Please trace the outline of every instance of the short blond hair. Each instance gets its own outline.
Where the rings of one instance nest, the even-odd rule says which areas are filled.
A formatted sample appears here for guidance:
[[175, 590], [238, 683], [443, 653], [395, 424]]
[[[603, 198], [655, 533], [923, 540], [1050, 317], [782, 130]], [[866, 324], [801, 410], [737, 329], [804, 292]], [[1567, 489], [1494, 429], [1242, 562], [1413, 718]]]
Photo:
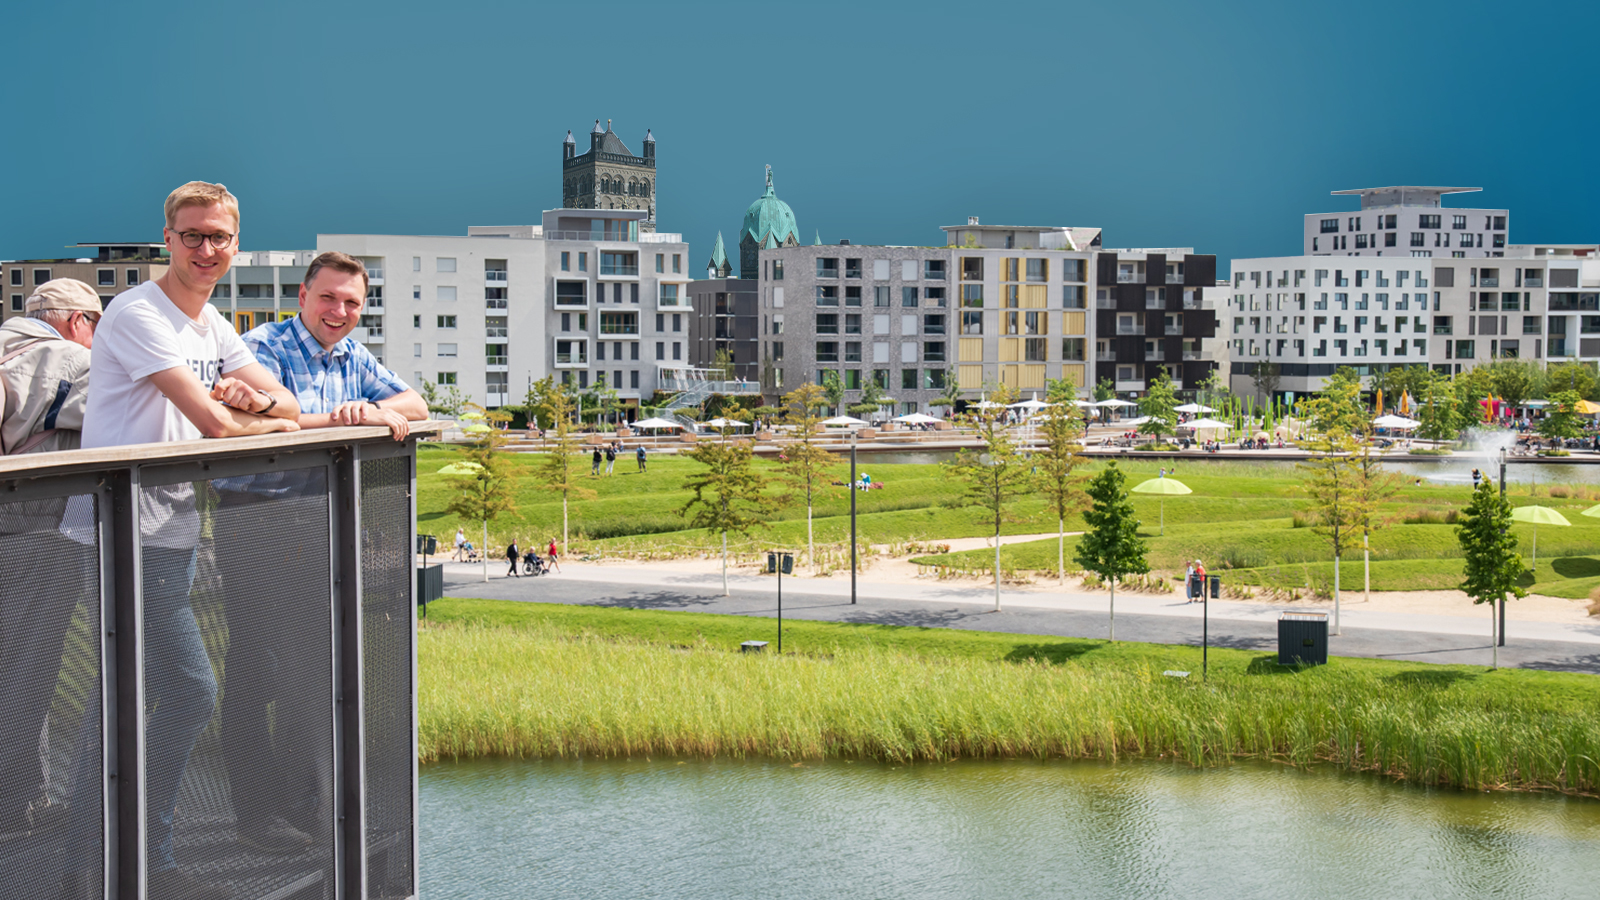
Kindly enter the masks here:
[[325, 268], [350, 275], [360, 275], [363, 283], [363, 296], [369, 288], [369, 276], [363, 261], [338, 251], [327, 251], [318, 255], [307, 268], [302, 281], [302, 285], [309, 288], [318, 273]]
[[173, 228], [177, 212], [183, 208], [194, 206], [206, 207], [220, 204], [234, 217], [236, 231], [239, 226], [240, 218], [239, 205], [236, 197], [221, 183], [214, 184], [201, 181], [192, 181], [179, 187], [170, 193], [164, 204], [165, 219], [167, 228]]

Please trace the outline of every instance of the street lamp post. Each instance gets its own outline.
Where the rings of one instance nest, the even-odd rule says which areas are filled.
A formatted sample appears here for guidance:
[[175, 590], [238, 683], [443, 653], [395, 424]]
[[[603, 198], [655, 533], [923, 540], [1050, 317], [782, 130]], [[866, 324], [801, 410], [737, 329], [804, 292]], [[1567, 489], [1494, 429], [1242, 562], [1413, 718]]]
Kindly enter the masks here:
[[849, 490], [851, 499], [850, 508], [850, 601], [853, 606], [857, 603], [857, 498], [856, 473], [857, 429], [851, 427], [851, 474]]
[[[1505, 631], [1506, 611], [1505, 598], [1503, 593], [1499, 600], [1497, 646], [1505, 646]], [[1500, 453], [1500, 475], [1499, 484], [1501, 500], [1505, 500], [1506, 492], [1507, 448], [1502, 446]]]

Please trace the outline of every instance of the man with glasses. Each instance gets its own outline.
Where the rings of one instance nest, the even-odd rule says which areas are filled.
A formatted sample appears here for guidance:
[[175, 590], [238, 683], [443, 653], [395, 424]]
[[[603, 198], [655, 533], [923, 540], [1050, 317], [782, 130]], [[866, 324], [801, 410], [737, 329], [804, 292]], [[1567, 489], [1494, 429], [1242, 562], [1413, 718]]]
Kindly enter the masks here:
[[[164, 238], [172, 262], [164, 276], [119, 294], [108, 307], [96, 336], [82, 446], [88, 448], [296, 431], [299, 408], [295, 396], [266, 372], [209, 298], [238, 251], [239, 209], [237, 199], [222, 185], [191, 181], [172, 192], [166, 200]], [[227, 890], [197, 882], [180, 869], [173, 853], [173, 827], [178, 795], [192, 750], [212, 718], [219, 686], [190, 599], [201, 540], [201, 522], [192, 482], [142, 486], [138, 496], [144, 610], [146, 746], [146, 877], [150, 897], [208, 900], [230, 896]]]
[[[6, 711], [0, 718], [0, 845], [22, 834], [40, 832], [61, 823], [61, 807], [47, 799], [40, 738], [57, 688], [65, 637], [76, 604], [62, 602], [61, 592], [36, 590], [41, 582], [54, 588], [70, 583], [71, 573], [92, 566], [92, 552], [59, 534], [66, 499], [0, 502], [0, 543], [14, 549], [0, 553], [0, 607], [6, 611], [0, 630], [0, 685], [7, 686]], [[73, 279], [56, 279], [39, 286], [25, 302], [26, 317], [8, 319], [0, 329], [0, 455], [14, 455], [77, 448], [84, 416], [93, 336], [102, 306], [91, 286]], [[58, 723], [51, 738], [72, 740], [64, 732], [69, 723]]]

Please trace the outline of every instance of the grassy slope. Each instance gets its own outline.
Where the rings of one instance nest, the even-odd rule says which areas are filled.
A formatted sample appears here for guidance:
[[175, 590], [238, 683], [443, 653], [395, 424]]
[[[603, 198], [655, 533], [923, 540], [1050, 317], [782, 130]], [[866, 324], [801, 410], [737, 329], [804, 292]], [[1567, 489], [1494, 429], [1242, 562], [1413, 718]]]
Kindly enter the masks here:
[[786, 624], [784, 656], [752, 657], [732, 652], [740, 640], [770, 636], [774, 621], [732, 616], [448, 599], [432, 605], [421, 643], [422, 758], [481, 755], [676, 755], [861, 756], [889, 759], [943, 759], [966, 756], [1170, 757], [1206, 765], [1246, 756], [1304, 763], [1320, 761], [1432, 783], [1480, 788], [1537, 787], [1592, 793], [1600, 783], [1599, 679], [1583, 675], [1342, 658], [1305, 672], [1282, 669], [1260, 652], [1214, 650], [1208, 684], [1161, 678], [1165, 668], [1199, 669], [1195, 648], [931, 629], [806, 622]]
[[[1165, 535], [1157, 535], [1162, 503], [1146, 495], [1133, 495], [1151, 550], [1149, 561], [1158, 570], [1181, 570], [1186, 559], [1201, 558], [1213, 572], [1234, 572], [1234, 583], [1285, 585], [1332, 584], [1331, 552], [1325, 540], [1309, 528], [1293, 528], [1292, 515], [1306, 506], [1295, 471], [1246, 461], [1183, 465], [1177, 475], [1195, 493], [1165, 501]], [[630, 458], [618, 459], [615, 477], [588, 478], [586, 457], [577, 464], [584, 484], [598, 491], [597, 499], [572, 504], [571, 525], [575, 535], [587, 535], [576, 551], [605, 553], [692, 552], [712, 545], [711, 535], [685, 528], [676, 512], [688, 498], [680, 483], [698, 465], [684, 457], [652, 457], [648, 474], [638, 475]], [[952, 506], [956, 491], [947, 473], [937, 465], [880, 465], [865, 461], [859, 466], [888, 488], [858, 494], [858, 532], [865, 543], [884, 543], [982, 536], [993, 530], [975, 509]], [[1460, 553], [1452, 525], [1403, 524], [1408, 516], [1458, 509], [1468, 494], [1461, 486], [1405, 484], [1383, 510], [1393, 520], [1371, 537], [1375, 589], [1434, 589], [1459, 585]], [[1577, 516], [1593, 499], [1552, 497], [1550, 485], [1541, 485], [1535, 497], [1527, 486], [1512, 486], [1513, 503], [1547, 505], [1564, 513], [1574, 526], [1540, 529], [1538, 592], [1581, 598], [1600, 585], [1600, 520]], [[490, 548], [501, 545], [510, 532], [542, 542], [560, 531], [560, 496], [538, 489], [533, 454], [511, 454], [512, 465], [525, 473], [517, 492], [518, 511], [491, 527]], [[424, 445], [419, 452], [419, 528], [447, 539], [457, 521], [443, 512], [450, 493], [448, 480], [435, 472], [459, 454], [455, 448]], [[814, 529], [818, 543], [843, 543], [849, 539], [849, 491], [829, 486], [816, 501]], [[774, 544], [803, 545], [806, 530], [803, 504], [780, 509], [768, 528], [747, 541], [732, 540], [735, 549]], [[1001, 564], [1009, 569], [1043, 571], [1053, 569], [1057, 545], [1052, 540], [1005, 547]], [[1037, 496], [1016, 501], [1006, 534], [1051, 533], [1057, 525]], [[988, 570], [992, 551], [978, 550], [921, 559], [927, 563]], [[1173, 464], [1170, 460], [1121, 460], [1134, 484]], [[1532, 526], [1515, 525], [1525, 558], [1531, 548]], [[776, 463], [758, 459], [758, 472], [775, 473]], [[847, 465], [839, 465], [833, 478], [848, 478]], [[1071, 518], [1067, 530], [1082, 529], [1082, 520]], [[1360, 576], [1343, 568], [1343, 583]], [[1360, 564], [1358, 549], [1345, 558]], [[1593, 489], [1580, 487], [1576, 493], [1592, 496]]]

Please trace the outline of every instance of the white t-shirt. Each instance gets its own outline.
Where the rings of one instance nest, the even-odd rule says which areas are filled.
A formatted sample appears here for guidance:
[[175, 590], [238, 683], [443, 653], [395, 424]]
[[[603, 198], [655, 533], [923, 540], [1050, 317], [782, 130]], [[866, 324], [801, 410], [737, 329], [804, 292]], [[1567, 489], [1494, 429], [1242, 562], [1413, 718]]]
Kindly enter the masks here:
[[[254, 356], [216, 308], [207, 302], [199, 321], [192, 320], [169, 299], [153, 280], [116, 296], [97, 327], [91, 359], [89, 401], [83, 429], [82, 447], [90, 448], [201, 439], [200, 431], [149, 379], [150, 375], [179, 366], [189, 366], [208, 392], [222, 376], [256, 362]], [[140, 531], [145, 544], [172, 549], [193, 549], [199, 541], [199, 521], [191, 482], [144, 487], [139, 498]]]
[[81, 445], [86, 448], [201, 439], [200, 431], [147, 377], [177, 366], [190, 366], [208, 392], [222, 375], [255, 363], [255, 358], [213, 304], [207, 304], [198, 322], [187, 317], [152, 280], [117, 296], [98, 325], [91, 360], [89, 400]]

